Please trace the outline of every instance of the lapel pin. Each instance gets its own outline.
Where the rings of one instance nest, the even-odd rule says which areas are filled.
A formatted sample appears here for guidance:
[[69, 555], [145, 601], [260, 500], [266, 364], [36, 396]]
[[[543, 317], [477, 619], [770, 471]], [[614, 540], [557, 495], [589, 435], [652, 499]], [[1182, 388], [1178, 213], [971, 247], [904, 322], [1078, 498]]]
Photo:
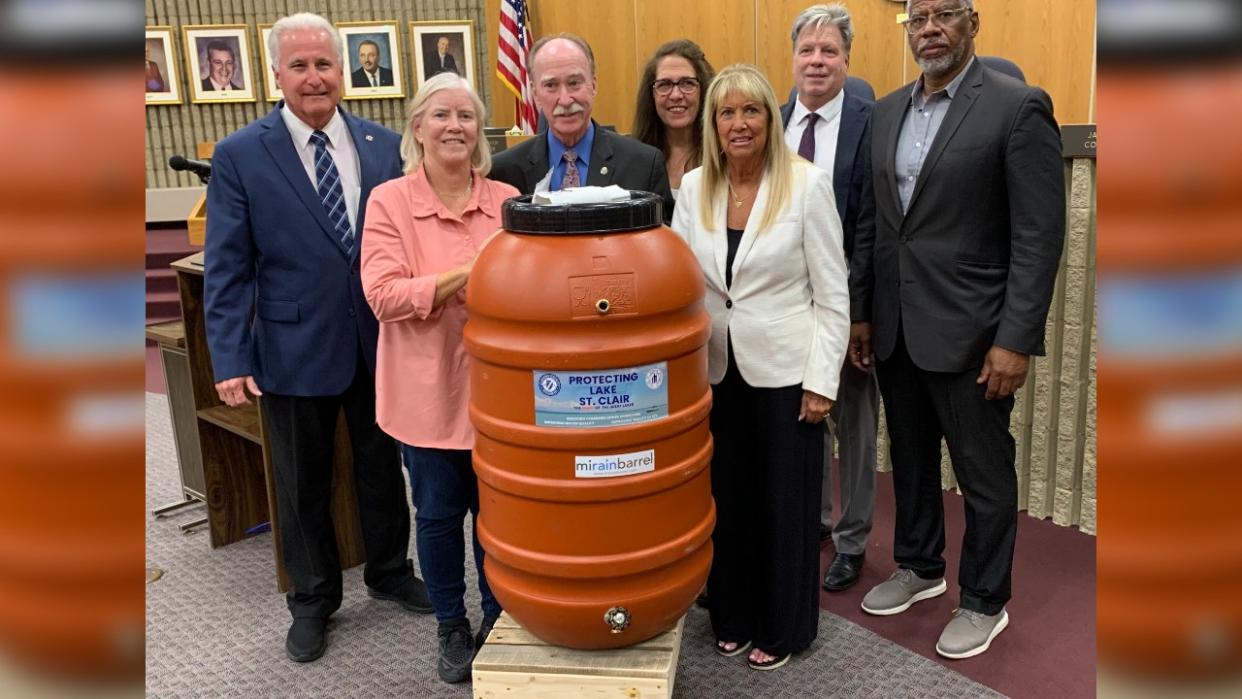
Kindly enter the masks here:
[[607, 166], [603, 166], [600, 170], [600, 174], [605, 176], [608, 172], [608, 168]]
[[365, 140], [369, 142], [374, 140], [372, 135], [368, 134], [366, 135], [365, 136]]

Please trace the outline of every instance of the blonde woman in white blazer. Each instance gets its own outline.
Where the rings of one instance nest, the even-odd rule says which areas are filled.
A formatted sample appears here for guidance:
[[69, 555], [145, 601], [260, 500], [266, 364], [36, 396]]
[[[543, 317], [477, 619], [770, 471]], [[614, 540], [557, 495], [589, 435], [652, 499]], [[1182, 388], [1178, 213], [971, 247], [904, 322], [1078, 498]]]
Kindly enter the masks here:
[[715, 444], [711, 478], [717, 509], [713, 564], [707, 585], [717, 653], [734, 657], [749, 650], [747, 662], [754, 670], [773, 670], [810, 645], [817, 633], [819, 585], [818, 519], [824, 438], [821, 424], [834, 400], [849, 333], [848, 275], [830, 175], [792, 154], [784, 144], [778, 104], [770, 84], [754, 66], [739, 64], [722, 70], [704, 96], [704, 165], [684, 175], [672, 227], [688, 243], [702, 266], [707, 288], [706, 306], [714, 321], [709, 346], [709, 376], [714, 388], [711, 427]]

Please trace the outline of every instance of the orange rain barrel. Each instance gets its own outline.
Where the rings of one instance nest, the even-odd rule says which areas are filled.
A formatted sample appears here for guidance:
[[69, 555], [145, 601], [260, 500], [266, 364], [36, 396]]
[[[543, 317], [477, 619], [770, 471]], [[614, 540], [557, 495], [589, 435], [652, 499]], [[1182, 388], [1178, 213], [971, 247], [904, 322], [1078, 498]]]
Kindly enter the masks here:
[[477, 532], [486, 552], [485, 575], [502, 606], [530, 632], [551, 644], [588, 649], [621, 647], [641, 642], [672, 628], [689, 607], [706, 580], [711, 560], [715, 509], [710, 490], [711, 439], [708, 422], [711, 400], [706, 354], [711, 322], [703, 306], [705, 286], [697, 261], [682, 240], [662, 223], [662, 202], [653, 194], [634, 192], [626, 202], [562, 206], [532, 205], [529, 196], [507, 200], [502, 209], [504, 230], [480, 253], [467, 288], [468, 319], [463, 336], [472, 359], [470, 415], [478, 434], [472, 458], [481, 493]]

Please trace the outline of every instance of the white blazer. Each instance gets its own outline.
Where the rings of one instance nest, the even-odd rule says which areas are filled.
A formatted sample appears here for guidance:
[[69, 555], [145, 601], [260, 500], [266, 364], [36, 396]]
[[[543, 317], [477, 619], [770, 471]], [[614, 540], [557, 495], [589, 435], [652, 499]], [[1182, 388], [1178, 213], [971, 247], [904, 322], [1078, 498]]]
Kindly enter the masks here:
[[708, 230], [701, 219], [699, 199], [702, 188], [702, 167], [684, 174], [671, 227], [686, 241], [698, 259], [706, 278], [706, 307], [713, 320], [709, 346], [709, 380], [715, 385], [725, 377], [727, 357], [726, 338], [731, 335], [735, 360], [743, 380], [753, 387], [774, 388], [800, 384], [803, 388], [835, 400], [850, 329], [848, 279], [840, 223], [830, 174], [800, 159], [795, 159], [790, 200], [767, 231], [755, 231], [766, 205], [770, 182], [762, 180], [734, 260], [731, 289], [725, 289], [725, 265], [728, 251], [724, 195], [714, 206], [714, 230]]

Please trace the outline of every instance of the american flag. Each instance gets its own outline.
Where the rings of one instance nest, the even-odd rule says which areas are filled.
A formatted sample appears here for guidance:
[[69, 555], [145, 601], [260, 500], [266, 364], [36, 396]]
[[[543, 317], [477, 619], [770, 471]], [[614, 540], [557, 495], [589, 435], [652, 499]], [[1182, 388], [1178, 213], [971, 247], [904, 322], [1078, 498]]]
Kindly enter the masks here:
[[537, 125], [537, 113], [528, 79], [528, 60], [532, 39], [527, 23], [527, 4], [525, 0], [501, 0], [500, 11], [499, 44], [496, 74], [515, 96], [516, 126], [528, 134], [534, 133]]

